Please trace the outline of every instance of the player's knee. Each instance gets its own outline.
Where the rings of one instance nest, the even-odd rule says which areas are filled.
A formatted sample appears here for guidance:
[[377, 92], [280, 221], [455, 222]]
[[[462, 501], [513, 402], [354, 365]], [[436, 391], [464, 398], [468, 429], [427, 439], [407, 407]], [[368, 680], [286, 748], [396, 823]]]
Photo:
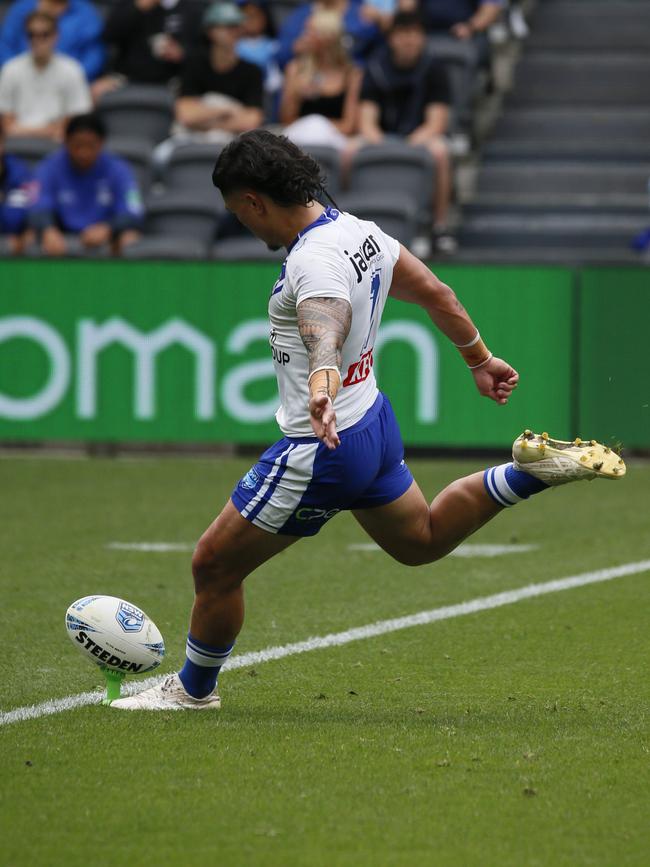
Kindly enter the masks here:
[[229, 568], [225, 559], [211, 546], [200, 540], [196, 547], [192, 557], [192, 572], [196, 593], [207, 592], [223, 592], [241, 583], [241, 578], [234, 569]]

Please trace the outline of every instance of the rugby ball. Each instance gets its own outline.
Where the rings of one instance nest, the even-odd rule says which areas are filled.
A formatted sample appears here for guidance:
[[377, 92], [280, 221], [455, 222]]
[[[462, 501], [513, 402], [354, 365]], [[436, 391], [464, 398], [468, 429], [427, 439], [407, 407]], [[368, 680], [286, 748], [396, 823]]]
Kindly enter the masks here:
[[122, 599], [104, 595], [85, 596], [72, 603], [67, 610], [65, 621], [67, 634], [81, 653], [91, 661], [103, 667], [128, 674], [149, 672], [157, 667], [163, 659], [165, 650], [162, 635], [151, 619], [138, 607]]

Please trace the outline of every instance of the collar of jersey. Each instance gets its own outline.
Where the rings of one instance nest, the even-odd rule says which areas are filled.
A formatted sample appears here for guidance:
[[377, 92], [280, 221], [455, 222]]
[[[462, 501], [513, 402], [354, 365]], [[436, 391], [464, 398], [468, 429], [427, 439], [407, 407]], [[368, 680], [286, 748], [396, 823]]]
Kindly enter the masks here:
[[287, 253], [290, 253], [299, 240], [306, 234], [315, 228], [335, 221], [339, 216], [340, 212], [336, 209], [328, 206], [322, 214], [318, 218], [303, 229], [287, 247]]

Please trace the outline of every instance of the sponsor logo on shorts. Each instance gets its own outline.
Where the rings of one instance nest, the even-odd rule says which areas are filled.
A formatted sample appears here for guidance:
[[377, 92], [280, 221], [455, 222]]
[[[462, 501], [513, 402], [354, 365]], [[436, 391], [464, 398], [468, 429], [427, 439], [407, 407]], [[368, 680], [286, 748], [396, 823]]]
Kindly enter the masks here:
[[343, 382], [343, 387], [350, 386], [365, 381], [369, 376], [374, 363], [373, 350], [371, 349], [362, 355], [358, 361], [349, 366], [347, 374]]
[[340, 511], [340, 509], [336, 508], [329, 510], [318, 508], [314, 508], [302, 507], [295, 512], [296, 520], [307, 521], [319, 520], [326, 521], [330, 519]]
[[251, 468], [247, 473], [241, 480], [240, 483], [242, 487], [248, 490], [254, 490], [260, 481], [260, 477], [258, 473], [255, 468]]
[[120, 602], [115, 616], [117, 621], [124, 632], [131, 633], [140, 632], [143, 628], [145, 616], [143, 612], [136, 607], [125, 602]]

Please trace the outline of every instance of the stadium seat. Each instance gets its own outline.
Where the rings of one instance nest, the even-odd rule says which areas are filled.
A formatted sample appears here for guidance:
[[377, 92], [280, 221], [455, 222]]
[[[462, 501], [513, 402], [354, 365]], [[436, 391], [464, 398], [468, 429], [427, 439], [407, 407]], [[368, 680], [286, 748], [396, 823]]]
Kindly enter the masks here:
[[480, 91], [486, 87], [486, 73], [479, 68], [476, 48], [472, 40], [464, 41], [445, 36], [430, 35], [427, 40], [427, 46], [432, 55], [445, 69], [448, 76], [451, 96], [449, 133], [461, 132], [472, 133], [472, 110], [474, 101]]
[[417, 209], [411, 198], [392, 193], [368, 193], [361, 196], [346, 196], [342, 198], [341, 205], [342, 209], [350, 212], [360, 219], [375, 221], [387, 234], [395, 238], [407, 247], [411, 244], [417, 233]]
[[146, 236], [165, 237], [171, 241], [189, 239], [204, 244], [204, 252], [214, 239], [219, 215], [219, 208], [188, 194], [182, 195], [166, 194], [148, 199], [146, 210], [144, 231]]
[[253, 237], [233, 237], [218, 242], [212, 246], [211, 252], [214, 259], [232, 261], [247, 261], [256, 260], [281, 262], [287, 256], [285, 247], [272, 252], [263, 242]]
[[133, 260], [201, 260], [206, 258], [206, 248], [204, 244], [192, 238], [175, 238], [167, 236], [160, 237], [144, 237], [139, 241], [125, 248], [123, 252], [123, 258]]
[[133, 170], [141, 193], [144, 197], [148, 194], [152, 179], [151, 148], [149, 144], [137, 139], [116, 137], [109, 139], [106, 146], [107, 150], [127, 161]]
[[16, 156], [22, 160], [33, 169], [47, 156], [60, 146], [55, 143], [45, 138], [37, 137], [10, 136], [5, 139], [4, 146], [4, 151], [9, 155]]
[[302, 148], [307, 152], [316, 160], [326, 178], [326, 188], [331, 195], [336, 197], [339, 192], [341, 187], [340, 170], [340, 158], [339, 153], [335, 148], [327, 146], [310, 146]]
[[353, 159], [349, 189], [349, 195], [356, 194], [396, 193], [410, 198], [417, 206], [419, 218], [430, 223], [433, 184], [435, 169], [432, 157], [426, 149], [421, 147], [412, 147], [400, 141], [367, 146], [358, 151]]
[[167, 192], [190, 194], [199, 198], [203, 201], [218, 202], [223, 211], [221, 195], [212, 184], [212, 173], [218, 156], [224, 145], [208, 143], [186, 143], [179, 145], [173, 149], [170, 156], [161, 167], [161, 182]]
[[153, 145], [163, 141], [169, 134], [174, 115], [174, 101], [172, 95], [165, 87], [150, 85], [126, 85], [118, 90], [106, 94], [100, 99], [97, 107], [108, 128], [109, 136], [144, 140]]

